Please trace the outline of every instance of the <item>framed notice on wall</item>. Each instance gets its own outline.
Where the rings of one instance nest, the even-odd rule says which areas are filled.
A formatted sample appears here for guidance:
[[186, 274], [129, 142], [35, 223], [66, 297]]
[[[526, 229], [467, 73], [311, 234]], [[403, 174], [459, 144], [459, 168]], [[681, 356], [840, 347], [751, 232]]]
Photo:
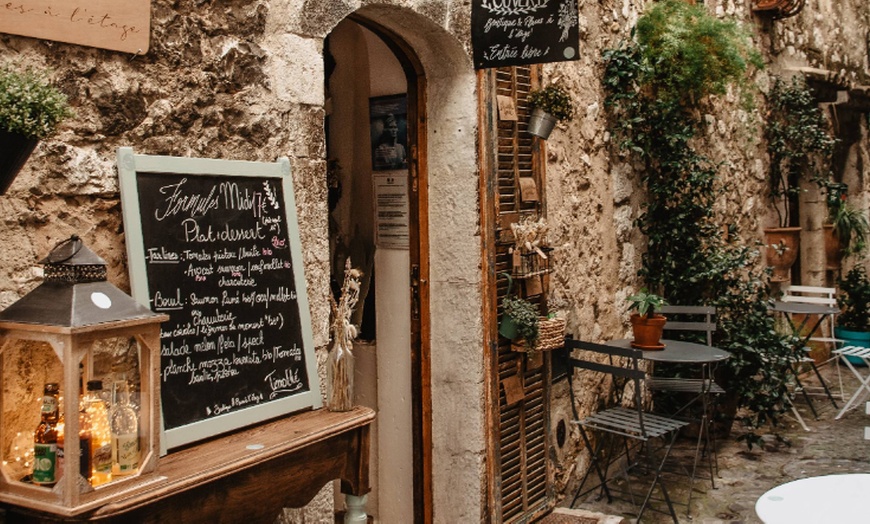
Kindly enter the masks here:
[[574, 60], [579, 59], [579, 32], [577, 0], [472, 0], [472, 41], [474, 64], [477, 69]]
[[161, 325], [161, 404], [166, 448], [173, 448], [294, 411], [320, 407], [321, 402], [294, 197], [288, 159], [270, 163], [137, 155], [129, 148], [119, 148], [118, 157], [123, 214], [133, 297], [154, 311], [169, 314], [170, 320]]
[[389, 173], [377, 173], [373, 175], [375, 204], [376, 244], [378, 248], [387, 249], [409, 249], [409, 208], [407, 176], [407, 171], [394, 171]]

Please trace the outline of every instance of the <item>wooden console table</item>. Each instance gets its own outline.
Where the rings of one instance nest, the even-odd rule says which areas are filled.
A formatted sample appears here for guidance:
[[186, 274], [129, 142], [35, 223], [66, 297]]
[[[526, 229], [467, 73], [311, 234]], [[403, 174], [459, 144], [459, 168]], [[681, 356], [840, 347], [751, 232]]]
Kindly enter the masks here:
[[173, 452], [160, 459], [156, 472], [130, 481], [129, 493], [75, 515], [65, 517], [34, 511], [20, 505], [3, 504], [9, 522], [26, 522], [189, 523], [247, 523], [274, 522], [284, 507], [304, 507], [330, 480], [341, 479], [341, 492], [349, 495], [348, 503], [361, 507], [369, 489], [369, 432], [375, 413], [370, 408], [356, 407], [352, 411], [335, 413], [322, 409], [295, 414]]

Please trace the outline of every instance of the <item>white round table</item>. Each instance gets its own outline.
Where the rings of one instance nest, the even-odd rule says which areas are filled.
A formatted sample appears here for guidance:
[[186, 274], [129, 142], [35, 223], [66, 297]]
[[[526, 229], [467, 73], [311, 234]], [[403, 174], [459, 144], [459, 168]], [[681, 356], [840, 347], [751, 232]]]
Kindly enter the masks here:
[[760, 497], [756, 503], [755, 510], [759, 518], [766, 524], [808, 524], [831, 523], [845, 524], [870, 522], [870, 506], [866, 500], [870, 491], [870, 474], [841, 474], [806, 478], [786, 483], [769, 490]]

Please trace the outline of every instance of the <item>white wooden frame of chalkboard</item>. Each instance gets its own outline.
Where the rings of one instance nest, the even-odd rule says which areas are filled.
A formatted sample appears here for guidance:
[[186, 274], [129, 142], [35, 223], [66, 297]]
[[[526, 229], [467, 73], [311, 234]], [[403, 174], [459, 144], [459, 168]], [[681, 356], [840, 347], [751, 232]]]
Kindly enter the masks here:
[[319, 378], [314, 351], [312, 328], [303, 267], [301, 245], [289, 160], [284, 156], [274, 163], [134, 154], [132, 147], [120, 147], [117, 156], [130, 279], [133, 297], [148, 308], [150, 295], [145, 264], [144, 242], [136, 177], [138, 173], [168, 173], [194, 176], [207, 175], [247, 176], [261, 178], [280, 178], [283, 190], [285, 213], [302, 334], [303, 348], [309, 391], [267, 402], [175, 428], [164, 429], [161, 440], [161, 453], [165, 454], [167, 450], [209, 438], [216, 435], [264, 421], [279, 416], [309, 408], [316, 409], [322, 407]]

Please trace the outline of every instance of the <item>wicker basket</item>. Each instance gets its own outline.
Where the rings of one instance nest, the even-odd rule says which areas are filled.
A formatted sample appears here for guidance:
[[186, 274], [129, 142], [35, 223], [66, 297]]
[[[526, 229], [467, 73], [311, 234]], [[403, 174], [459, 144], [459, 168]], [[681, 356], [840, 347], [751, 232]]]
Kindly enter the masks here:
[[[564, 336], [566, 324], [565, 320], [560, 318], [555, 318], [539, 317], [539, 333], [538, 338], [534, 347], [531, 351], [550, 351], [564, 346]], [[530, 350], [522, 337], [521, 338], [514, 341], [511, 346], [513, 351], [524, 352], [529, 352]]]
[[566, 324], [566, 320], [559, 318], [551, 318], [539, 317], [539, 334], [535, 349], [538, 351], [547, 351], [559, 348], [564, 345], [564, 336]]

